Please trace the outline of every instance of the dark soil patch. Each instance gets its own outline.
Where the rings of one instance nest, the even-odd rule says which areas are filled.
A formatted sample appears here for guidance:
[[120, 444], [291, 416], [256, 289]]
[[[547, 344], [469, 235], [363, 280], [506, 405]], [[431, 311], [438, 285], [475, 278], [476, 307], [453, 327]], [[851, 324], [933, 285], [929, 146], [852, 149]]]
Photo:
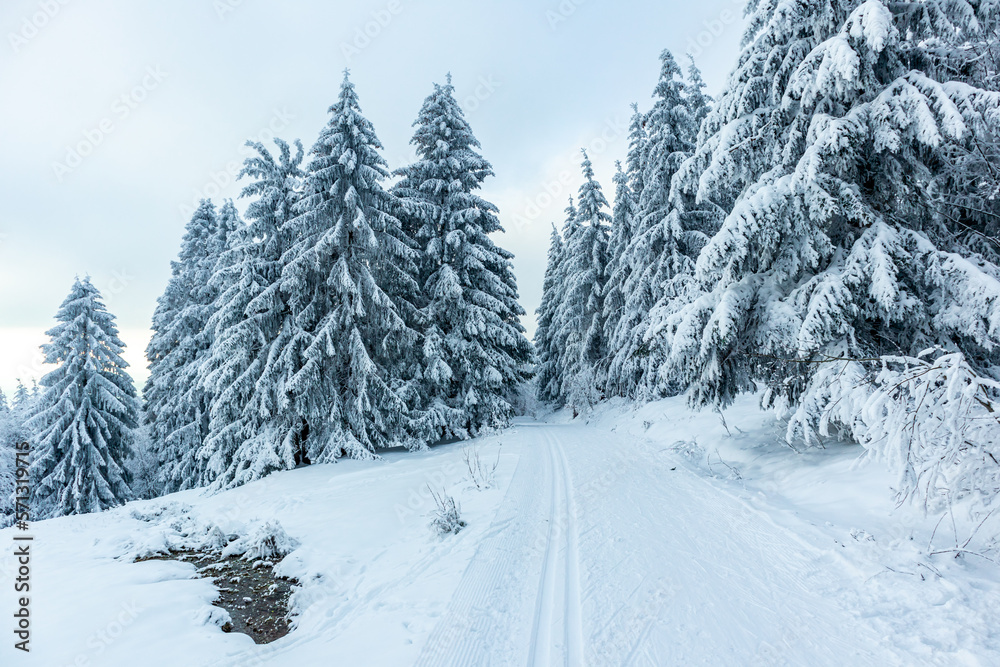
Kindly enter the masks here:
[[221, 627], [224, 632], [238, 632], [248, 635], [258, 644], [270, 643], [288, 634], [291, 628], [288, 605], [292, 585], [298, 584], [296, 580], [275, 576], [272, 563], [265, 561], [250, 562], [237, 556], [222, 558], [217, 554], [184, 550], [164, 555], [138, 559], [137, 562], [152, 560], [174, 560], [193, 563], [201, 575], [212, 578], [219, 591], [219, 597], [213, 604], [228, 611], [232, 620]]

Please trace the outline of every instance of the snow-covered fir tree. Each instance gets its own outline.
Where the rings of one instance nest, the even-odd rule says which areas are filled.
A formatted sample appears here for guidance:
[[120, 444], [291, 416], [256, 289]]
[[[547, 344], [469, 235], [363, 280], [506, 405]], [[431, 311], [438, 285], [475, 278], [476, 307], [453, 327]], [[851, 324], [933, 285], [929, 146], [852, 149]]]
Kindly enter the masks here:
[[565, 237], [565, 253], [559, 274], [563, 292], [555, 317], [558, 343], [561, 347], [560, 369], [562, 384], [562, 398], [576, 409], [591, 405], [602, 396], [601, 368], [607, 349], [604, 337], [604, 321], [603, 296], [607, 278], [607, 249], [611, 217], [607, 211], [608, 203], [599, 184], [595, 179], [592, 164], [585, 151], [582, 166], [584, 181], [580, 188], [575, 211], [567, 211], [575, 217], [567, 226]]
[[696, 141], [700, 131], [701, 125], [711, 110], [713, 99], [705, 91], [707, 86], [697, 65], [692, 55], [688, 54], [689, 63], [685, 77], [684, 96], [684, 101], [695, 135]]
[[[627, 302], [626, 284], [632, 273], [630, 262], [626, 260], [626, 252], [633, 241], [638, 220], [638, 200], [642, 193], [647, 160], [648, 135], [645, 114], [639, 112], [638, 104], [632, 104], [633, 111], [628, 136], [628, 153], [624, 172], [619, 163], [615, 178], [616, 191], [609, 251], [605, 303], [605, 339], [614, 345], [616, 333], [619, 329], [633, 330], [643, 314], [630, 311], [626, 308]], [[607, 391], [615, 396], [628, 394], [628, 387], [635, 383], [625, 379], [612, 353], [609, 365], [606, 382]]]
[[445, 85], [437, 85], [425, 100], [414, 124], [417, 129], [411, 142], [416, 148], [418, 161], [397, 171], [402, 178], [394, 190], [407, 208], [407, 226], [413, 230], [423, 252], [419, 268], [419, 282], [424, 299], [419, 316], [423, 347], [421, 394], [427, 432], [431, 438], [470, 437], [485, 427], [506, 426], [512, 414], [510, 399], [527, 376], [532, 351], [519, 318], [524, 312], [517, 300], [518, 294], [511, 264], [512, 254], [497, 246], [488, 235], [501, 230], [496, 206], [476, 194], [485, 179], [493, 174], [492, 167], [478, 151], [480, 147], [455, 97], [450, 75]]
[[402, 444], [413, 447], [411, 406], [406, 401], [410, 388], [399, 381], [405, 361], [419, 338], [403, 316], [411, 307], [404, 294], [415, 292], [416, 252], [393, 213], [398, 202], [381, 184], [389, 176], [372, 123], [362, 115], [355, 90], [345, 71], [338, 101], [330, 109], [331, 117], [312, 149], [297, 215], [290, 223], [296, 240], [282, 275], [281, 287], [294, 314], [294, 327], [284, 348], [276, 351], [283, 365], [278, 374], [282, 392], [280, 409], [289, 431], [280, 436], [301, 444], [303, 459], [318, 463], [344, 456], [370, 458], [378, 448]]
[[59, 324], [45, 333], [52, 339], [43, 348], [46, 363], [57, 364], [58, 368], [44, 376], [42, 383], [45, 389], [28, 424], [34, 435], [35, 457], [31, 465], [33, 507], [39, 516], [47, 517], [94, 512], [119, 505], [132, 498], [130, 475], [124, 466], [133, 449], [134, 431], [138, 424], [140, 407], [133, 381], [126, 370], [128, 365], [121, 356], [125, 344], [119, 339], [114, 318], [106, 309], [97, 290], [87, 278], [75, 280], [71, 291], [56, 315]]
[[[623, 289], [631, 273], [630, 266], [625, 260], [625, 252], [632, 240], [636, 209], [635, 196], [631, 188], [629, 175], [623, 170], [620, 161], [616, 161], [616, 172], [614, 176], [615, 192], [611, 229], [608, 247], [608, 261], [606, 269], [607, 281], [604, 296], [604, 339], [611, 342], [625, 312], [626, 296]], [[617, 393], [618, 377], [609, 373], [606, 383], [608, 392], [612, 394]]]
[[661, 68], [659, 81], [654, 91], [654, 106], [644, 119], [646, 137], [643, 145], [641, 191], [637, 193], [629, 242], [621, 252], [618, 271], [621, 278], [622, 314], [611, 338], [612, 357], [608, 365], [608, 377], [616, 392], [628, 396], [650, 398], [670, 392], [670, 387], [657, 382], [654, 370], [658, 367], [660, 354], [651, 347], [649, 339], [650, 313], [655, 304], [667, 294], [674, 296], [685, 293], [684, 277], [694, 273], [694, 260], [704, 243], [690, 236], [669, 200], [671, 182], [680, 165], [694, 151], [700, 122], [708, 104], [697, 68], [691, 65], [691, 86], [684, 81], [679, 67], [669, 51], [661, 53]]
[[567, 250], [580, 228], [574, 197], [570, 196], [561, 233], [562, 247], [558, 261], [553, 266], [555, 288], [552, 294], [551, 301], [553, 309], [548, 335], [550, 340], [548, 362], [551, 366], [551, 381], [546, 385], [551, 388], [546, 396], [539, 395], [539, 399], [551, 403], [556, 406], [566, 405], [566, 396], [564, 392], [564, 380], [566, 365], [566, 352], [570, 337], [575, 333], [572, 327], [563, 326], [563, 318], [567, 313], [563, 305], [566, 297], [566, 282], [570, 265], [567, 260]]
[[247, 224], [233, 233], [213, 280], [220, 292], [208, 325], [214, 335], [209, 357], [202, 368], [202, 385], [213, 398], [208, 436], [200, 454], [206, 465], [205, 482], [218, 489], [250, 482], [276, 470], [291, 469], [297, 464], [295, 442], [285, 436], [289, 431], [273, 424], [282, 419], [279, 408], [283, 389], [275, 373], [281, 370], [278, 355], [294, 326], [289, 308], [279, 286], [284, 259], [293, 242], [289, 224], [301, 191], [303, 148], [296, 141], [294, 154], [287, 142], [277, 139], [278, 155], [274, 156], [260, 143], [247, 144], [258, 153], [245, 161], [241, 176], [255, 179], [242, 190], [242, 196], [253, 198], [246, 211]]
[[555, 343], [556, 312], [563, 295], [559, 278], [564, 252], [564, 244], [558, 231], [553, 224], [548, 252], [546, 270], [544, 275], [542, 296], [540, 305], [536, 312], [537, 322], [534, 338], [534, 345], [536, 354], [535, 385], [537, 399], [545, 403], [558, 403], [561, 393], [560, 355]]
[[17, 385], [13, 394], [10, 406], [13, 411], [25, 411], [29, 409], [33, 398], [33, 394], [23, 383], [21, 379], [17, 379]]
[[997, 94], [945, 79], [945, 73], [916, 69], [940, 43], [937, 31], [944, 24], [969, 36], [977, 32], [976, 4], [963, 2], [892, 6], [872, 1], [789, 5], [753, 4], [745, 46], [725, 94], [706, 121], [701, 144], [681, 185], [730, 213], [699, 258], [696, 272], [708, 291], [674, 316], [666, 329], [673, 371], [687, 380], [694, 403], [722, 405], [759, 383], [769, 388], [764, 402], [792, 409], [789, 437], [813, 442], [822, 434], [841, 432], [864, 441], [868, 427], [856, 388], [873, 384], [863, 358], [916, 357], [929, 347], [964, 356], [974, 373], [996, 374], [1000, 285], [996, 265], [963, 256], [963, 248], [942, 232], [942, 213], [931, 186], [953, 143], [974, 139], [978, 122], [997, 108]]
[[147, 349], [150, 374], [143, 393], [145, 404], [145, 423], [150, 426], [150, 435], [158, 449], [165, 493], [195, 487], [202, 483], [203, 463], [198, 454], [208, 432], [211, 397], [199, 383], [200, 368], [207, 358], [212, 342], [212, 333], [207, 326], [218, 292], [218, 285], [211, 280], [227, 243], [228, 234], [241, 225], [238, 215], [230, 202], [218, 213], [211, 201], [203, 200], [186, 227], [178, 260], [172, 262], [172, 274], [164, 293], [159, 299], [153, 318], [153, 335]]

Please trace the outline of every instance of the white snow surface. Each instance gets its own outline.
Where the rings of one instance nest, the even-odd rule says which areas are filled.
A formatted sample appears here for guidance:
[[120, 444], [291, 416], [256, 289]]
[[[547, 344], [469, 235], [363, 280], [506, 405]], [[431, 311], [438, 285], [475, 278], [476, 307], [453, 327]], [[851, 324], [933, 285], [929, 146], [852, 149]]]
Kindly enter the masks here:
[[[97, 514], [42, 521], [32, 525], [31, 653], [16, 652], [9, 629], [0, 651], [0, 665], [106, 665], [428, 665], [1000, 665], [1000, 567], [972, 556], [925, 555], [937, 519], [891, 501], [891, 476], [876, 465], [854, 466], [860, 448], [841, 444], [799, 454], [782, 444], [783, 427], [747, 397], [725, 412], [726, 427], [717, 413], [690, 413], [679, 398], [635, 408], [614, 402], [574, 421], [560, 413], [543, 422], [525, 420], [497, 435], [417, 453], [389, 453], [380, 461], [317, 465], [281, 473], [215, 496], [191, 490]], [[253, 556], [286, 554], [276, 569], [300, 580], [292, 599], [295, 627], [289, 635], [265, 646], [219, 629], [229, 615], [211, 605], [217, 591], [210, 580], [196, 577], [193, 565], [172, 561], [131, 562], [136, 557], [183, 546], [224, 547]], [[469, 526], [456, 535], [438, 537], [428, 526], [433, 508], [426, 486], [454, 495]], [[499, 459], [496, 486], [481, 492], [469, 481], [461, 450], [478, 446], [485, 460]], [[9, 624], [14, 609], [12, 529], [0, 531], [1, 610]], [[954, 540], [939, 528], [935, 547]]]

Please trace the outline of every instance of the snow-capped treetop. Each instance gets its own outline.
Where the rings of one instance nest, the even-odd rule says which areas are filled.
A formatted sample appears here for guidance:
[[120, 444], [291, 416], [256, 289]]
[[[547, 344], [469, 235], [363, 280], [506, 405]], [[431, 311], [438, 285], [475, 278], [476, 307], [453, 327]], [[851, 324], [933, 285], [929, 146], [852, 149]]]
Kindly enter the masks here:
[[712, 108], [713, 100], [711, 96], [707, 95], [704, 91], [707, 86], [703, 79], [700, 71], [693, 58], [689, 53], [689, 63], [685, 79], [684, 97], [686, 106], [696, 133], [695, 139], [702, 123]]
[[581, 165], [583, 174], [585, 179], [579, 190], [577, 200], [577, 219], [583, 224], [597, 228], [611, 223], [611, 217], [605, 209], [609, 208], [609, 204], [599, 183], [595, 180], [593, 166], [586, 151], [582, 149], [583, 160]]
[[259, 254], [266, 261], [279, 261], [289, 245], [287, 223], [295, 216], [294, 209], [301, 191], [303, 173], [301, 167], [304, 156], [303, 146], [299, 140], [294, 141], [295, 153], [293, 154], [288, 143], [277, 137], [274, 141], [279, 150], [277, 159], [260, 142], [247, 142], [247, 146], [255, 150], [256, 154], [246, 159], [238, 177], [255, 179], [241, 189], [240, 197], [253, 198], [246, 211], [247, 226], [252, 238], [263, 244]]
[[31, 394], [19, 377], [18, 379], [14, 394], [11, 401], [11, 405], [12, 409], [17, 410], [22, 409], [31, 403]]

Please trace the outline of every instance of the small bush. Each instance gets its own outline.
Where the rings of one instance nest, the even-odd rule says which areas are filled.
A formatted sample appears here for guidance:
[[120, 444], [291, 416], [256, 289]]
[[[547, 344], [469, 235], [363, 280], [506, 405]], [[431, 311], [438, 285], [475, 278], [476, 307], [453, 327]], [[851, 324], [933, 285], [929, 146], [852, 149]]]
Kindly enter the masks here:
[[493, 487], [496, 483], [496, 470], [499, 464], [500, 456], [500, 450], [498, 449], [496, 460], [491, 465], [482, 461], [479, 449], [474, 447], [466, 447], [463, 452], [464, 458], [469, 474], [471, 480], [478, 490], [482, 491]]
[[458, 533], [467, 526], [467, 522], [461, 517], [461, 509], [455, 499], [446, 494], [443, 489], [439, 495], [433, 489], [427, 486], [435, 503], [436, 507], [432, 514], [431, 527], [441, 536]]

